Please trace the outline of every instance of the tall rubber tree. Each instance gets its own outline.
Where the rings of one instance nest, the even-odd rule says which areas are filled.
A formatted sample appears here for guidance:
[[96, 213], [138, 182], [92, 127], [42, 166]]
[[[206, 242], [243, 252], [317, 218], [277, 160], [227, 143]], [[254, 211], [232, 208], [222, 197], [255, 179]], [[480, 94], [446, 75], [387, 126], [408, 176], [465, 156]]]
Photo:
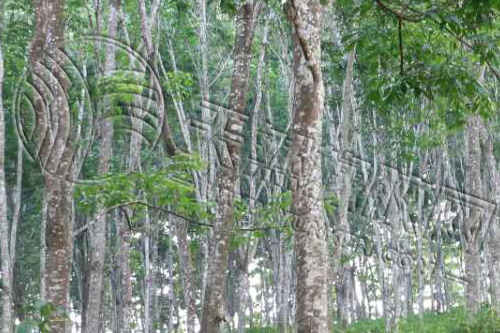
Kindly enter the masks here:
[[[99, 211], [97, 215], [97, 222], [89, 227], [89, 256], [87, 285], [86, 287], [82, 315], [82, 332], [89, 333], [98, 331], [101, 318], [100, 314], [104, 305], [103, 292], [105, 285], [104, 274], [105, 274], [106, 228], [106, 215], [104, 207], [99, 207]], [[104, 118], [101, 124], [101, 137], [98, 170], [99, 174], [107, 174], [110, 170], [110, 162], [112, 155], [113, 126], [109, 118]], [[118, 24], [119, 12], [121, 4], [121, 0], [110, 0], [109, 12], [108, 35], [111, 39], [116, 40]], [[111, 43], [105, 45], [105, 52], [104, 75], [110, 77], [116, 65], [115, 56], [115, 45]], [[108, 100], [106, 108], [110, 107]]]
[[[11, 270], [12, 266], [9, 259], [10, 255], [8, 241], [9, 237], [9, 221], [7, 215], [7, 196], [6, 189], [5, 166], [5, 120], [3, 106], [3, 100], [0, 93], [0, 234], [2, 238], [0, 244], [1, 254], [1, 263], [2, 277], [10, 282], [12, 272]], [[11, 326], [12, 318], [12, 293], [11, 284], [7, 282], [2, 291], [2, 316], [1, 321], [2, 333], [10, 333], [12, 330]], [[0, 91], [2, 92], [4, 71], [2, 45], [0, 45]], [[0, 3], [0, 34], [3, 29], [3, 3]], [[0, 44], [2, 40], [0, 37]]]
[[39, 145], [37, 153], [45, 181], [45, 194], [47, 203], [46, 244], [45, 274], [41, 278], [45, 280], [47, 300], [56, 309], [52, 314], [49, 326], [52, 333], [66, 333], [70, 320], [66, 315], [69, 310], [69, 288], [73, 247], [72, 233], [73, 229], [72, 208], [72, 197], [73, 185], [68, 177], [71, 173], [73, 154], [74, 150], [71, 138], [71, 122], [68, 102], [66, 93], [71, 84], [63, 68], [65, 60], [61, 50], [64, 45], [65, 16], [64, 11], [65, 0], [34, 0], [35, 24], [34, 34], [30, 47], [30, 60], [34, 90], [33, 105], [35, 111], [37, 126], [42, 130], [36, 133], [35, 143]]
[[256, 22], [261, 6], [260, 2], [250, 0], [241, 4], [237, 11], [235, 42], [233, 52], [233, 72], [227, 117], [227, 121], [224, 128], [223, 149], [219, 159], [220, 165], [217, 174], [218, 193], [217, 198], [217, 220], [214, 224], [214, 236], [211, 242], [207, 279], [202, 312], [200, 333], [217, 333], [222, 322], [226, 321], [224, 302], [224, 292], [226, 285], [230, 241], [234, 231], [233, 204], [235, 187], [239, 174], [240, 155], [243, 124], [246, 118], [245, 113], [249, 82], [250, 64], [252, 57], [252, 47]]
[[293, 123], [293, 137], [289, 155], [291, 172], [293, 179], [293, 202], [295, 210], [295, 218], [294, 225], [296, 242], [295, 247], [297, 259], [297, 333], [305, 333], [328, 332], [327, 307], [327, 284], [326, 233], [321, 194], [321, 156], [320, 151], [322, 136], [322, 125], [324, 105], [324, 90], [321, 66], [321, 22], [323, 9], [319, 0], [290, 0], [285, 3], [285, 13], [292, 26], [294, 86]]

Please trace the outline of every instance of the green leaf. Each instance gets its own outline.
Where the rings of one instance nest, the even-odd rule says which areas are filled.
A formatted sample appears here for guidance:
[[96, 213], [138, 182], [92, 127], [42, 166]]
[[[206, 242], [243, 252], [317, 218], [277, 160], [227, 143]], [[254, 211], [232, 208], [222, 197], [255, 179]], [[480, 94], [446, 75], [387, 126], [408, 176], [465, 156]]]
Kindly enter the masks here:
[[237, 8], [234, 2], [234, 0], [221, 0], [220, 4], [221, 10], [223, 13], [227, 14], [232, 15], [236, 14], [237, 10]]

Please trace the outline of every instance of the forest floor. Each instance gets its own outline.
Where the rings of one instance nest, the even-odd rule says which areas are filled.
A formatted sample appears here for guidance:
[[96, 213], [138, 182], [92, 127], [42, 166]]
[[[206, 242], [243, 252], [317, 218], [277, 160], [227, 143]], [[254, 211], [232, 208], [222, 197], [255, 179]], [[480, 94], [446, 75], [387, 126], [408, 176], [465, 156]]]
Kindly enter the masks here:
[[[500, 314], [496, 311], [488, 306], [484, 306], [475, 316], [469, 316], [463, 307], [457, 307], [443, 313], [439, 313], [428, 311], [422, 317], [415, 315], [400, 319], [394, 332], [415, 333], [494, 333], [500, 332]], [[340, 328], [334, 328], [333, 333], [385, 333], [385, 318], [371, 319], [364, 320], [354, 323], [343, 330]]]

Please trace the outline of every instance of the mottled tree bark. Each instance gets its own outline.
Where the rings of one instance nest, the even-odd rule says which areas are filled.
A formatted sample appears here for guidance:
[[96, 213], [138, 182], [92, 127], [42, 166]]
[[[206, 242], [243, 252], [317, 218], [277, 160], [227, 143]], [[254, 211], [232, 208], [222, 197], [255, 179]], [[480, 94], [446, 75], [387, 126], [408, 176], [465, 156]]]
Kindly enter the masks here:
[[[417, 199], [417, 222], [415, 225], [416, 232], [417, 250], [417, 260], [416, 264], [417, 268], [417, 273], [418, 293], [417, 300], [419, 312], [419, 316], [421, 320], [423, 320], [424, 310], [424, 296], [425, 280], [423, 244], [422, 245], [423, 230], [425, 226], [424, 199], [425, 195], [425, 191], [421, 186], [418, 190]], [[424, 175], [428, 156], [427, 152], [421, 158], [421, 162], [419, 166], [419, 174]]]
[[[10, 222], [7, 215], [7, 197], [5, 171], [5, 121], [3, 105], [3, 99], [0, 93], [0, 238], [2, 281], [2, 306], [1, 329], [1, 333], [10, 333], [12, 330], [12, 289], [11, 277], [12, 273], [12, 266], [10, 258], [10, 252], [16, 249], [9, 249], [9, 238]], [[2, 39], [0, 35], [0, 92], [3, 91], [3, 84], [4, 70], [2, 45]], [[3, 2], [0, 5], [0, 32], [3, 32]]]
[[171, 219], [176, 222], [174, 223], [177, 237], [178, 245], [180, 269], [183, 271], [184, 287], [184, 300], [187, 312], [186, 319], [186, 333], [194, 333], [197, 319], [196, 309], [195, 286], [195, 278], [194, 273], [195, 273], [192, 261], [187, 235], [187, 223], [186, 221], [172, 216]]
[[[259, 120], [261, 116], [262, 94], [263, 78], [265, 63], [266, 48], [268, 42], [269, 20], [267, 17], [264, 28], [261, 48], [259, 53], [256, 80], [256, 90], [255, 103], [252, 112], [250, 131], [250, 176], [248, 180], [249, 191], [248, 218], [248, 225], [257, 227], [255, 216], [256, 201], [263, 187], [257, 187], [257, 178], [256, 174], [257, 166], [254, 162], [257, 161], [257, 133], [259, 124]], [[254, 241], [239, 247], [236, 251], [236, 256], [237, 260], [236, 265], [238, 269], [238, 294], [239, 300], [237, 305], [238, 321], [238, 333], [244, 333], [246, 327], [247, 317], [246, 313], [252, 301], [250, 293], [250, 277], [249, 266], [253, 260], [256, 252], [259, 241]]]
[[241, 137], [249, 80], [249, 74], [251, 55], [251, 50], [257, 17], [260, 10], [260, 4], [256, 4], [252, 1], [247, 1], [240, 6], [237, 16], [235, 43], [233, 57], [234, 65], [227, 123], [224, 129], [224, 146], [228, 149], [223, 151], [217, 176], [218, 191], [217, 200], [217, 220], [214, 225], [214, 237], [210, 246], [210, 254], [203, 308], [202, 313], [200, 333], [216, 333], [225, 319], [224, 300], [224, 292], [226, 285], [227, 268], [229, 251], [229, 244], [234, 230], [233, 211], [233, 200], [236, 181], [239, 174], [240, 153], [241, 143], [237, 140]]
[[[197, 30], [198, 35], [201, 64], [201, 72], [199, 76], [199, 81], [201, 97], [202, 101], [210, 101], [209, 64], [209, 51], [207, 21], [207, 0], [198, 0], [198, 13], [199, 26]], [[199, 191], [201, 200], [205, 201], [212, 200], [214, 196], [213, 188], [215, 184], [216, 176], [216, 157], [213, 144], [208, 143], [210, 139], [213, 135], [212, 126], [207, 126], [207, 130], [204, 134], [204, 141], [206, 146], [202, 147], [203, 143], [199, 142], [199, 149], [202, 159], [207, 162], [207, 169], [203, 172], [199, 172]], [[212, 230], [208, 230], [203, 241], [203, 251], [205, 256], [202, 274], [201, 301], [201, 307], [204, 308], [204, 301], [208, 271], [209, 255], [209, 246]], [[210, 110], [202, 104], [201, 108], [202, 112], [202, 121], [205, 125], [210, 123]]]
[[466, 306], [469, 311], [473, 313], [479, 309], [479, 304], [480, 290], [479, 286], [480, 278], [480, 262], [479, 239], [481, 230], [482, 218], [480, 210], [471, 200], [474, 198], [480, 198], [482, 194], [481, 165], [481, 152], [479, 132], [480, 122], [479, 116], [475, 115], [468, 121], [467, 130], [467, 134], [468, 146], [466, 159], [467, 187], [470, 200], [465, 200], [467, 201], [469, 213], [463, 221], [462, 232], [465, 242], [464, 256], [466, 288], [465, 292]]
[[125, 216], [120, 216], [116, 223], [119, 235], [118, 244], [117, 262], [118, 266], [118, 285], [116, 297], [117, 307], [117, 332], [131, 333], [130, 322], [132, 318], [132, 289], [131, 272], [129, 258], [131, 232], [128, 227]]
[[[97, 221], [93, 225], [89, 226], [89, 257], [88, 270], [88, 284], [84, 291], [87, 295], [85, 298], [87, 302], [84, 306], [85, 312], [82, 324], [82, 332], [87, 333], [91, 333], [98, 332], [101, 308], [103, 305], [102, 293], [104, 286], [104, 268], [106, 241], [106, 218], [105, 207], [101, 207], [98, 212]], [[113, 127], [110, 118], [104, 118], [101, 123], [101, 133], [100, 152], [98, 170], [98, 174], [107, 174], [110, 170], [110, 161], [112, 153]], [[110, 2], [109, 13], [109, 18], [108, 37], [115, 40], [117, 33], [119, 8], [121, 4], [121, 0], [114, 0]], [[115, 67], [115, 45], [106, 43], [105, 52], [104, 77], [110, 77]], [[105, 101], [104, 109], [110, 108], [109, 101]]]
[[291, 269], [292, 271], [291, 260], [292, 254], [290, 250], [286, 248], [285, 240], [285, 236], [283, 234], [280, 241], [280, 287], [281, 301], [278, 305], [278, 327], [281, 333], [285, 333], [289, 331], [289, 321], [290, 307], [289, 303], [290, 298], [291, 278]]
[[[16, 283], [14, 278], [15, 274], [16, 246], [17, 242], [17, 232], [21, 209], [21, 199], [23, 175], [23, 163], [24, 147], [21, 139], [18, 139], [17, 156], [16, 186], [13, 190], [13, 209], [10, 229], [9, 238], [9, 266], [10, 264], [9, 273], [5, 273], [6, 279], [6, 293], [11, 293], [11, 302], [14, 302], [14, 307], [17, 308], [23, 303], [23, 295], [16, 295], [16, 290], [19, 290], [19, 283], [16, 289]], [[17, 311], [19, 321], [24, 315], [23, 311]], [[11, 326], [14, 322], [11, 314]], [[0, 108], [2, 107], [0, 103]]]
[[[347, 296], [352, 294], [352, 287], [346, 275], [350, 270], [350, 265], [346, 264], [342, 267], [340, 263], [341, 255], [348, 257], [350, 256], [350, 248], [347, 246], [343, 246], [344, 241], [349, 242], [350, 226], [348, 219], [348, 207], [352, 189], [352, 177], [354, 172], [354, 168], [344, 168], [339, 165], [336, 177], [336, 183], [338, 203], [336, 227], [337, 231], [335, 237], [336, 243], [336, 247], [333, 254], [333, 275], [337, 280], [337, 289], [344, 294], [338, 293], [337, 313], [341, 324], [345, 327], [349, 322], [349, 317], [350, 313], [349, 308], [344, 301], [347, 301]], [[353, 115], [354, 111], [352, 102], [353, 98], [353, 81], [355, 54], [355, 48], [347, 53], [347, 63], [346, 74], [343, 87], [341, 124], [338, 129], [338, 142], [340, 157], [342, 157], [352, 149], [352, 137]]]
[[[209, 66], [209, 51], [207, 25], [206, 0], [197, 0], [198, 2], [199, 27], [197, 31], [198, 35], [201, 64], [201, 72], [199, 76], [200, 90], [202, 101], [210, 102]], [[207, 145], [204, 149], [200, 149], [202, 159], [208, 162], [208, 168], [205, 173], [200, 173], [200, 191], [202, 200], [209, 200], [213, 198], [212, 185], [214, 184], [216, 175], [215, 154], [213, 145], [207, 143], [213, 135], [211, 126], [207, 126], [207, 130], [204, 134], [204, 140]], [[210, 114], [209, 109], [203, 106], [205, 104], [202, 104], [202, 122], [206, 124], [210, 124]]]
[[442, 246], [442, 235], [441, 228], [442, 230], [441, 224], [442, 226], [441, 216], [438, 216], [437, 220], [436, 231], [437, 250], [436, 257], [436, 261], [434, 267], [434, 284], [435, 282], [434, 296], [436, 303], [436, 311], [440, 312], [444, 311], [443, 280], [443, 274], [442, 267], [443, 263]]
[[[47, 78], [49, 84], [47, 88], [35, 77], [34, 84], [42, 94], [35, 96], [34, 106], [37, 117], [36, 121], [50, 131], [49, 135], [44, 137], [44, 133], [38, 133], [37, 139], [44, 139], [40, 142], [36, 142], [40, 145], [38, 153], [44, 174], [47, 206], [46, 243], [47, 247], [45, 267], [45, 278], [47, 297], [47, 301], [53, 304], [58, 310], [53, 313], [50, 323], [51, 332], [58, 333], [66, 332], [70, 322], [62, 314], [69, 311], [69, 302], [68, 298], [73, 245], [72, 232], [72, 193], [73, 187], [71, 182], [66, 178], [70, 175], [73, 151], [71, 137], [67, 136], [70, 131], [71, 123], [69, 116], [69, 107], [65, 96], [65, 92], [70, 84], [61, 67], [64, 62], [60, 50], [64, 44], [64, 0], [49, 1], [45, 0], [38, 0], [34, 2], [35, 14], [35, 31], [30, 50], [31, 67], [34, 74], [41, 78]], [[49, 96], [53, 96], [53, 103], [46, 109], [43, 101]], [[46, 117], [50, 114], [58, 123], [47, 123]], [[51, 72], [48, 76], [42, 66], [48, 66]]]
[[297, 312], [296, 317], [298, 333], [322, 333], [328, 331], [327, 308], [327, 285], [326, 230], [323, 212], [321, 193], [321, 158], [320, 149], [322, 134], [324, 91], [321, 67], [321, 25], [322, 7], [319, 0], [291, 0], [285, 3], [285, 12], [292, 25], [293, 55], [293, 62], [295, 83], [294, 94], [295, 95], [293, 128], [294, 134], [290, 150], [290, 161], [291, 173], [294, 178], [293, 199], [295, 218], [294, 224], [296, 241], [295, 245], [297, 260]]
[[[499, 220], [497, 215], [494, 215], [490, 223], [488, 237], [488, 244], [490, 257], [488, 271], [489, 271], [490, 285], [490, 291], [491, 303], [497, 310], [500, 309], [500, 233]], [[488, 169], [490, 170], [490, 181], [492, 192], [492, 198], [494, 202], [499, 203], [500, 201], [500, 173], [499, 173], [496, 160], [493, 154], [493, 143], [490, 137], [487, 140], [486, 152], [488, 165]]]

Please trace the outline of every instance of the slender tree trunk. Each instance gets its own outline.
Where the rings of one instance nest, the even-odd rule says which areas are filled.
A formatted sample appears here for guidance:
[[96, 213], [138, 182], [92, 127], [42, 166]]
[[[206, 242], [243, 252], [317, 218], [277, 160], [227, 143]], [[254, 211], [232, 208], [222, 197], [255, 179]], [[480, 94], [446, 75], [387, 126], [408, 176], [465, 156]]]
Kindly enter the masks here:
[[229, 105], [229, 112], [224, 134], [224, 145], [227, 149], [227, 153], [224, 151], [220, 161], [221, 165], [217, 178], [218, 188], [217, 204], [218, 203], [217, 221], [214, 226], [214, 238], [210, 248], [210, 255], [202, 315], [200, 333], [217, 333], [221, 323], [225, 321], [224, 296], [224, 291], [226, 287], [226, 275], [229, 251], [229, 244], [234, 230], [233, 211], [233, 200], [235, 187], [239, 171], [240, 149], [242, 144], [238, 141], [241, 136], [249, 81], [249, 75], [251, 52], [255, 26], [260, 8], [260, 4], [255, 4], [251, 1], [247, 1], [240, 6], [237, 17], [235, 42], [233, 58], [234, 62], [232, 84]]
[[[23, 304], [22, 297], [16, 297], [15, 289], [16, 290], [20, 289], [15, 287], [15, 281], [14, 276], [16, 275], [15, 270], [17, 236], [17, 232], [21, 209], [21, 198], [23, 174], [23, 163], [24, 147], [20, 137], [18, 140], [16, 183], [16, 187], [13, 196], [14, 206], [10, 234], [10, 246], [9, 250], [10, 264], [10, 274], [8, 282], [8, 287], [11, 293], [11, 301], [14, 302], [14, 309], [19, 305]], [[21, 321], [23, 318], [17, 318]], [[14, 323], [13, 319], [10, 323]], [[0, 85], [0, 92], [1, 90], [1, 83]], [[2, 107], [0, 103], [0, 110]], [[24, 295], [23, 291], [22, 295]]]
[[125, 216], [121, 216], [117, 221], [117, 228], [119, 235], [117, 260], [119, 275], [118, 279], [117, 300], [117, 322], [118, 332], [123, 333], [131, 333], [130, 321], [132, 317], [132, 289], [131, 272], [129, 260], [130, 244], [131, 232], [129, 229]]
[[[424, 203], [425, 191], [421, 186], [418, 190], [417, 203], [417, 216], [418, 220], [415, 226], [416, 231], [417, 249], [417, 265], [418, 293], [417, 300], [419, 312], [419, 316], [422, 321], [425, 308], [424, 307], [424, 298], [425, 278], [423, 245], [422, 242], [423, 234], [422, 230], [424, 227], [425, 216], [424, 209]], [[427, 161], [428, 154], [426, 152], [424, 157], [423, 155], [422, 161], [419, 167], [420, 175], [424, 175]]]
[[[69, 311], [69, 302], [68, 298], [73, 244], [72, 231], [73, 227], [72, 210], [72, 182], [66, 178], [71, 176], [73, 149], [72, 138], [66, 135], [71, 132], [71, 121], [65, 94], [69, 86], [69, 82], [63, 73], [63, 69], [55, 65], [48, 64], [52, 70], [49, 75], [43, 70], [43, 66], [47, 64], [45, 54], [62, 66], [64, 62], [60, 49], [64, 44], [64, 0], [38, 0], [34, 2], [35, 14], [35, 34], [32, 41], [30, 51], [30, 59], [33, 72], [40, 77], [46, 77], [50, 85], [44, 86], [38, 79], [34, 79], [34, 83], [41, 95], [35, 97], [34, 106], [37, 113], [37, 123], [42, 124], [49, 130], [50, 134], [40, 143], [39, 154], [45, 179], [45, 185], [47, 200], [47, 214], [46, 237], [47, 251], [46, 255], [45, 270], [47, 301], [60, 310], [53, 313], [49, 326], [53, 333], [65, 333], [69, 324], [63, 313]], [[46, 110], [42, 100], [49, 96], [48, 88], [54, 102]], [[47, 122], [45, 118], [49, 113], [57, 118], [57, 124]], [[42, 137], [43, 133], [38, 133], [38, 138]]]
[[[101, 207], [98, 212], [97, 222], [89, 227], [89, 240], [90, 250], [88, 286], [84, 292], [89, 293], [85, 298], [88, 302], [84, 307], [86, 311], [84, 318], [86, 322], [82, 322], [82, 332], [87, 333], [91, 333], [98, 332], [99, 323], [101, 308], [103, 306], [102, 291], [104, 287], [104, 268], [106, 241], [106, 220], [105, 207]], [[105, 174], [109, 172], [112, 153], [113, 127], [109, 118], [104, 118], [101, 124], [101, 133], [100, 152], [98, 170], [99, 174]], [[110, 5], [108, 34], [110, 38], [115, 39], [117, 34], [118, 16], [120, 4], [120, 0], [112, 0]], [[112, 75], [112, 72], [115, 68], [115, 46], [112, 44], [107, 44], [105, 48], [105, 55], [104, 74], [107, 78]], [[104, 108], [112, 108], [108, 100]]]
[[143, 244], [144, 250], [143, 254], [144, 268], [145, 273], [143, 281], [143, 300], [144, 298], [143, 307], [143, 320], [144, 332], [149, 333], [153, 331], [154, 322], [153, 321], [153, 311], [154, 311], [152, 299], [155, 287], [154, 274], [154, 259], [152, 261], [153, 245], [156, 241], [155, 236], [156, 238], [155, 228], [151, 224], [151, 220], [149, 211], [145, 211], [145, 227], [146, 231], [143, 237]]
[[[480, 287], [479, 289], [480, 275], [480, 263], [479, 240], [481, 222], [481, 212], [473, 203], [467, 200], [469, 214], [464, 220], [462, 227], [462, 231], [465, 242], [465, 254], [464, 258], [465, 264], [465, 273], [466, 287], [465, 296], [467, 309], [474, 314], [479, 308]], [[479, 116], [473, 116], [468, 123], [467, 130], [468, 148], [466, 160], [466, 164], [468, 177], [467, 182], [470, 196], [474, 198], [480, 198], [482, 194], [481, 165], [481, 151], [479, 135]]]
[[[210, 102], [209, 69], [208, 60], [210, 55], [208, 49], [207, 16], [206, 9], [207, 5], [206, 0], [198, 0], [198, 5], [199, 25], [198, 33], [201, 62], [200, 89], [202, 101]], [[208, 144], [207, 149], [200, 149], [202, 159], [207, 162], [207, 171], [200, 173], [200, 191], [202, 200], [212, 200], [213, 196], [212, 189], [216, 179], [216, 163], [214, 147], [212, 144]], [[206, 287], [208, 272], [208, 266], [210, 254], [209, 246], [212, 230], [208, 230], [204, 239], [203, 247], [205, 256], [202, 274], [201, 307], [204, 308], [204, 300], [206, 292]], [[202, 121], [205, 125], [210, 123], [210, 113], [208, 108], [204, 107], [202, 102]], [[211, 126], [207, 126], [207, 130], [204, 134], [205, 143], [209, 141], [213, 134]]]
[[175, 222], [175, 226], [178, 244], [179, 256], [179, 263], [183, 272], [184, 284], [184, 299], [187, 313], [186, 316], [186, 333], [194, 333], [197, 319], [196, 308], [194, 270], [187, 237], [187, 225], [186, 221], [175, 217], [171, 217]]
[[285, 333], [288, 332], [289, 322], [288, 320], [290, 311], [290, 305], [289, 305], [291, 281], [291, 258], [292, 254], [290, 250], [286, 248], [285, 240], [285, 236], [283, 235], [280, 243], [281, 247], [280, 251], [281, 255], [280, 273], [281, 277], [281, 302], [278, 306], [279, 310], [279, 324], [282, 325], [281, 332]]
[[149, 270], [147, 278], [145, 278], [147, 298], [147, 302], [148, 306], [146, 310], [148, 321], [148, 325], [149, 333], [156, 332], [155, 325], [158, 321], [156, 317], [157, 301], [157, 294], [156, 296], [157, 288], [161, 287], [157, 284], [157, 280], [156, 276], [157, 272], [158, 242], [158, 228], [155, 224], [151, 225], [151, 219], [154, 220], [148, 214], [146, 219], [150, 220], [149, 225], [150, 223], [147, 240], [149, 241]]
[[[490, 231], [488, 234], [488, 244], [490, 256], [488, 271], [489, 271], [490, 287], [490, 292], [491, 302], [494, 308], [500, 309], [500, 229], [498, 216], [493, 216], [490, 226]], [[499, 203], [500, 201], [500, 174], [498, 170], [497, 163], [493, 154], [493, 141], [488, 137], [487, 146], [487, 153], [488, 167], [490, 171], [490, 182], [492, 190], [492, 195], [493, 201]]]
[[436, 262], [434, 268], [434, 274], [435, 292], [434, 296], [436, 301], [436, 309], [438, 313], [444, 311], [443, 283], [442, 264], [443, 259], [442, 254], [442, 237], [441, 226], [442, 222], [441, 220], [441, 216], [438, 216], [436, 228], [436, 237], [437, 245]]
[[40, 298], [42, 302], [46, 302], [47, 298], [46, 277], [45, 271], [47, 254], [46, 236], [47, 216], [47, 197], [45, 192], [42, 197], [41, 212], [41, 228], [40, 233], [41, 231], [40, 242]]
[[295, 245], [297, 258], [297, 333], [322, 333], [328, 331], [327, 307], [327, 281], [326, 230], [321, 197], [321, 158], [320, 149], [322, 134], [324, 91], [321, 67], [321, 18], [323, 8], [318, 0], [291, 0], [286, 3], [285, 11], [293, 30], [292, 36], [293, 44], [295, 88], [294, 116], [293, 127], [294, 133], [290, 153], [291, 172], [295, 181], [293, 192], [293, 203], [295, 207], [295, 219], [294, 224], [296, 241]]
[[[174, 310], [176, 302], [175, 303], [174, 288], [174, 277], [173, 260], [172, 239], [169, 239], [168, 246], [168, 267], [169, 277], [168, 281], [169, 289], [169, 293], [168, 297], [169, 301], [168, 314], [169, 314], [168, 327], [168, 332], [173, 332], [174, 322]], [[174, 230], [173, 223], [172, 219], [170, 219], [169, 224], [170, 234], [173, 234]]]
[[[339, 166], [340, 173], [336, 175], [337, 180], [338, 198], [339, 206], [337, 216], [337, 225], [338, 231], [336, 235], [336, 247], [333, 260], [334, 265], [333, 270], [339, 270], [334, 274], [338, 279], [337, 284], [339, 290], [344, 293], [338, 295], [338, 299], [341, 303], [346, 302], [345, 304], [337, 304], [338, 308], [338, 316], [341, 323], [344, 327], [349, 323], [349, 317], [350, 313], [348, 305], [348, 295], [352, 295], [352, 285], [349, 283], [350, 279], [344, 274], [348, 274], [351, 268], [349, 264], [340, 265], [341, 254], [349, 258], [351, 249], [347, 246], [343, 246], [344, 241], [349, 242], [350, 226], [348, 219], [348, 209], [352, 188], [352, 179], [354, 168], [349, 168], [345, 171]], [[352, 126], [354, 109], [353, 108], [353, 81], [355, 54], [355, 48], [348, 53], [346, 75], [343, 88], [341, 123], [338, 130], [339, 135], [338, 142], [341, 156], [349, 152], [352, 148]]]
[[[209, 71], [209, 52], [207, 26], [206, 4], [206, 0], [197, 0], [198, 2], [199, 25], [198, 33], [201, 63], [200, 87], [201, 97], [203, 101], [210, 102]], [[215, 171], [215, 154], [213, 145], [208, 144], [207, 149], [201, 149], [202, 159], [208, 162], [208, 169], [206, 173], [200, 173], [201, 183], [201, 199], [208, 200], [212, 198], [212, 184], [214, 184], [216, 175]], [[202, 119], [203, 123], [208, 124], [210, 123], [210, 114], [208, 109], [202, 105]], [[208, 142], [213, 135], [211, 126], [208, 126], [207, 130], [204, 134], [205, 138], [204, 142]]]
[[[1, 261], [2, 277], [2, 306], [1, 329], [1, 333], [8, 333], [12, 332], [12, 280], [11, 276], [12, 274], [11, 251], [15, 251], [14, 247], [9, 249], [10, 223], [7, 214], [7, 209], [8, 205], [7, 200], [5, 169], [5, 148], [6, 143], [5, 136], [5, 119], [3, 105], [3, 99], [1, 95], [3, 88], [4, 66], [3, 62], [2, 39], [0, 35], [0, 238]], [[0, 32], [3, 31], [3, 2], [0, 5]]]
[[[263, 78], [265, 62], [266, 49], [268, 41], [269, 22], [269, 18], [266, 17], [266, 22], [264, 28], [261, 48], [259, 53], [257, 69], [255, 103], [252, 112], [250, 131], [250, 159], [252, 162], [250, 166], [250, 175], [248, 180], [249, 192], [249, 196], [248, 213], [249, 211], [248, 225], [252, 226], [256, 226], [255, 213], [256, 201], [259, 196], [262, 187], [257, 188], [257, 178], [256, 174], [257, 166], [254, 162], [257, 161], [257, 133], [259, 124], [259, 120], [261, 116], [262, 94]], [[244, 333], [246, 328], [247, 318], [246, 312], [252, 301], [250, 293], [250, 282], [249, 267], [254, 257], [259, 241], [254, 241], [240, 247], [236, 251], [237, 256], [238, 278], [238, 293], [239, 299], [237, 312], [238, 314], [238, 333]]]

